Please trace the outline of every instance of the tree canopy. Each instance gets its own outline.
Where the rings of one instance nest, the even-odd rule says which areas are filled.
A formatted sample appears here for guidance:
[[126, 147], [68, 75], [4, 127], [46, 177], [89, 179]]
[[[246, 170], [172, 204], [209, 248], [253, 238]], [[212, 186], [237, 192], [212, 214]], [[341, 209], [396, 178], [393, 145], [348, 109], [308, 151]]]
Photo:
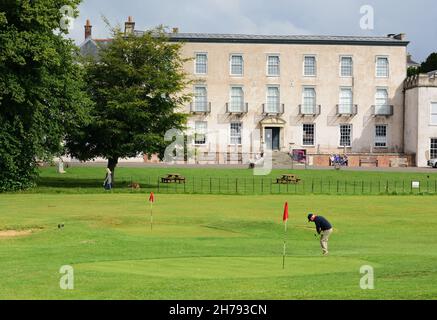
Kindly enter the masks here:
[[408, 76], [416, 75], [422, 73], [426, 73], [437, 70], [437, 52], [433, 53], [431, 53], [424, 62], [422, 62], [420, 67], [418, 68], [411, 68], [411, 66], [408, 70]]
[[169, 43], [164, 27], [147, 31], [140, 35], [126, 35], [117, 28], [113, 29], [113, 40], [100, 46], [97, 56], [85, 60], [87, 91], [95, 105], [91, 111], [92, 121], [67, 137], [66, 146], [70, 155], [84, 161], [99, 157], [108, 158], [108, 167], [113, 172], [120, 158], [135, 157], [143, 153], [147, 155], [156, 154], [163, 155], [167, 144], [163, 139], [167, 129], [185, 129], [186, 115], [177, 110], [192, 98], [183, 92], [189, 82], [183, 66], [187, 59], [180, 57], [181, 43]]
[[437, 52], [429, 55], [427, 59], [421, 64], [420, 71], [422, 73], [426, 73], [437, 70]]
[[60, 9], [67, 4], [76, 16], [80, 0], [40, 0], [36, 1], [26, 0], [3, 0], [0, 5], [0, 191], [23, 189], [33, 185], [37, 173], [36, 166], [38, 161], [49, 159], [62, 152], [62, 141], [67, 131], [73, 130], [86, 122], [88, 106], [90, 102], [83, 90], [82, 71], [76, 60], [76, 46], [64, 36], [69, 32], [60, 28], [61, 22], [65, 17]]

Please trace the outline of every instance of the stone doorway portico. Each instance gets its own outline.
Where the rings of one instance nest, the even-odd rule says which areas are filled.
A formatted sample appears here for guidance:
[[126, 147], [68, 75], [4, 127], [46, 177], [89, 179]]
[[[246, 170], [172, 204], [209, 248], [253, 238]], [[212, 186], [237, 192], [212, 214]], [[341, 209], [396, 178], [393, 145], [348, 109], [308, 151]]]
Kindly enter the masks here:
[[[286, 121], [279, 117], [275, 116], [269, 116], [260, 121], [261, 133], [261, 148], [262, 150], [264, 145], [271, 147], [273, 147], [273, 151], [283, 151], [286, 149], [285, 142], [285, 131]], [[265, 141], [268, 139], [276, 139], [276, 134], [279, 129], [279, 137], [278, 146], [276, 147], [275, 140], [271, 141]]]

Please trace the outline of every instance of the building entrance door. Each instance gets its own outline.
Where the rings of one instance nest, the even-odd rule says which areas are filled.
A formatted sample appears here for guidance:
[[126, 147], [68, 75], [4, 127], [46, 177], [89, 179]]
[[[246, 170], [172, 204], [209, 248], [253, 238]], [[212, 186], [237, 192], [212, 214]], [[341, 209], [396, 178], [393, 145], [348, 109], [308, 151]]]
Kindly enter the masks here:
[[268, 150], [277, 151], [281, 150], [280, 149], [280, 128], [276, 127], [266, 127], [265, 130], [265, 140], [266, 146]]

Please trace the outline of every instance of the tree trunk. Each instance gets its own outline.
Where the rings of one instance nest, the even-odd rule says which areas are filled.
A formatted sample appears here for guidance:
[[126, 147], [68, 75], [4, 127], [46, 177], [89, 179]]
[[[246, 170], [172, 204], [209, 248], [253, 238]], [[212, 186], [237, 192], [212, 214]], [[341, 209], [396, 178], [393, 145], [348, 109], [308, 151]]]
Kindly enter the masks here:
[[112, 175], [112, 184], [114, 187], [115, 183], [115, 169], [118, 163], [118, 158], [116, 157], [114, 158], [110, 158], [108, 159], [108, 163], [107, 168], [111, 171]]

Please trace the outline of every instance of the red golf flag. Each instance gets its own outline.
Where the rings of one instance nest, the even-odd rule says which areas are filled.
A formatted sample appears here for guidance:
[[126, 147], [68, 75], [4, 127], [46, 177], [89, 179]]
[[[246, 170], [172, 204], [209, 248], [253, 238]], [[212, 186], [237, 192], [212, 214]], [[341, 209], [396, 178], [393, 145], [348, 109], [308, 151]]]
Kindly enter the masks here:
[[154, 203], [155, 201], [154, 193], [152, 191], [149, 198], [149, 202]]
[[284, 222], [288, 221], [289, 216], [288, 209], [288, 202], [286, 202], [284, 208], [283, 220]]

